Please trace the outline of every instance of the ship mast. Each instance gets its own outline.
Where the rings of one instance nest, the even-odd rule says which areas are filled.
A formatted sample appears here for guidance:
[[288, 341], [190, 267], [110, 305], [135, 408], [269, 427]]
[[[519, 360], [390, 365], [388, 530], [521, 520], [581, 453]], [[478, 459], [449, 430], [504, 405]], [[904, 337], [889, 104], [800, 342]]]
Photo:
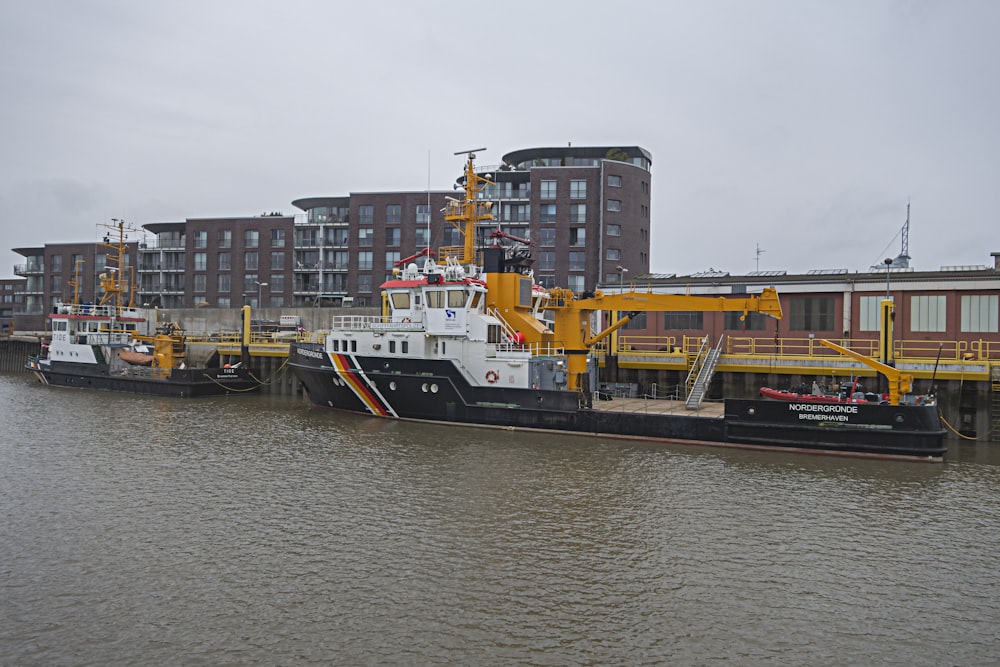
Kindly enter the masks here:
[[449, 197], [445, 210], [445, 220], [461, 231], [464, 236], [463, 254], [458, 260], [467, 264], [475, 264], [475, 246], [476, 226], [478, 222], [493, 220], [492, 207], [492, 202], [480, 201], [479, 194], [486, 184], [496, 184], [491, 180], [476, 174], [474, 167], [475, 152], [487, 150], [480, 148], [456, 152], [455, 155], [468, 155], [465, 173], [464, 186], [465, 193], [464, 202]]
[[[121, 219], [112, 219], [112, 224], [104, 224], [100, 225], [112, 231], [104, 236], [102, 242], [97, 245], [111, 250], [106, 255], [105, 271], [99, 275], [100, 286], [104, 293], [99, 300], [101, 306], [111, 304], [118, 310], [124, 307], [134, 307], [135, 286], [132, 274], [134, 267], [126, 264], [126, 232], [138, 231], [126, 225], [125, 221]], [[128, 276], [124, 275], [126, 271], [130, 272]]]

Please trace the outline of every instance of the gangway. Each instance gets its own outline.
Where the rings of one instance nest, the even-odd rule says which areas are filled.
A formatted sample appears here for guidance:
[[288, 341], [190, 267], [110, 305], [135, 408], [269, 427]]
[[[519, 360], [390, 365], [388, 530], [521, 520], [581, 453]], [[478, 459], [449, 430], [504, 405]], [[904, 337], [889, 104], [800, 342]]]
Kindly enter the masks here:
[[[722, 350], [723, 334], [715, 348], [710, 348], [705, 352], [702, 364], [690, 387], [689, 393], [685, 405], [688, 410], [695, 410], [699, 409], [704, 399], [705, 394], [713, 376]], [[700, 355], [707, 345], [708, 341], [706, 336], [699, 354]]]

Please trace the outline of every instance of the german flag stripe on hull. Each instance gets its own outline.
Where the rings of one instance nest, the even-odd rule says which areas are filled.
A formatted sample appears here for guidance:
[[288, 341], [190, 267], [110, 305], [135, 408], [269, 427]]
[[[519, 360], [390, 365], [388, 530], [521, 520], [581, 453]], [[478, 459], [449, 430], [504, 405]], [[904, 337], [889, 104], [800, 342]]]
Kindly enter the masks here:
[[342, 354], [330, 354], [331, 358], [339, 376], [373, 415], [398, 417], [392, 407], [370, 381], [357, 363], [352, 357]]

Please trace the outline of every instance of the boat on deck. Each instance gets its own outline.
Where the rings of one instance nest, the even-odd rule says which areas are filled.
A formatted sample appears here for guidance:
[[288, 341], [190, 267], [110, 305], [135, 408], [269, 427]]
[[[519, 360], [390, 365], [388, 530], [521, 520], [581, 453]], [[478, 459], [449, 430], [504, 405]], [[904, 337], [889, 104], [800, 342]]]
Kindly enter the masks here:
[[878, 402], [878, 397], [872, 393], [871, 399], [862, 392], [826, 393], [819, 391], [799, 391], [790, 389], [782, 390], [763, 387], [758, 391], [762, 397], [779, 401], [817, 403], [843, 403], [854, 404], [874, 402]]
[[[946, 451], [943, 430], [934, 405], [825, 403], [802, 400], [725, 399], [721, 409], [694, 412], [665, 401], [598, 400], [596, 345], [640, 311], [720, 311], [757, 312], [781, 318], [781, 307], [773, 287], [756, 294], [725, 298], [630, 291], [576, 294], [564, 289], [544, 289], [534, 282], [525, 248], [506, 245], [511, 239], [493, 235], [485, 247], [473, 247], [477, 224], [493, 218], [478, 192], [489, 179], [476, 173], [470, 151], [463, 182], [465, 200], [449, 201], [444, 217], [463, 231], [466, 246], [422, 253], [423, 263], [406, 262], [381, 286], [383, 310], [378, 316], [335, 316], [323, 343], [292, 343], [288, 360], [313, 404], [332, 409], [394, 418], [517, 429], [549, 430], [665, 442], [939, 461]], [[597, 313], [613, 311], [626, 313], [601, 331], [591, 329]]]
[[[262, 385], [255, 370], [242, 361], [236, 364], [221, 364], [217, 353], [206, 359], [197, 360], [189, 354], [185, 336], [171, 323], [157, 323], [158, 311], [131, 306], [131, 281], [124, 277], [125, 230], [123, 221], [118, 221], [117, 240], [106, 235], [104, 245], [110, 249], [106, 270], [100, 277], [104, 298], [97, 304], [80, 303], [77, 297], [70, 303], [56, 305], [48, 316], [51, 337], [38, 354], [30, 356], [25, 367], [46, 385], [104, 390], [141, 394], [188, 397], [242, 393], [254, 391]], [[244, 307], [245, 327], [249, 326], [249, 307]]]

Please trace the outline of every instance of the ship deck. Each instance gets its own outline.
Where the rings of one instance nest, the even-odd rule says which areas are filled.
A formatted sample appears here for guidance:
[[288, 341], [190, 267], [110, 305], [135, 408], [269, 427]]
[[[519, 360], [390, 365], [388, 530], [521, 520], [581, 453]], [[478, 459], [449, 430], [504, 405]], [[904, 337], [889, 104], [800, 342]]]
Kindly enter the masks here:
[[615, 397], [610, 400], [595, 400], [592, 409], [609, 412], [616, 412], [665, 415], [672, 414], [687, 416], [696, 416], [710, 418], [722, 418], [724, 411], [724, 402], [705, 402], [696, 410], [687, 409], [684, 401], [678, 400], [638, 397], [639, 398]]

